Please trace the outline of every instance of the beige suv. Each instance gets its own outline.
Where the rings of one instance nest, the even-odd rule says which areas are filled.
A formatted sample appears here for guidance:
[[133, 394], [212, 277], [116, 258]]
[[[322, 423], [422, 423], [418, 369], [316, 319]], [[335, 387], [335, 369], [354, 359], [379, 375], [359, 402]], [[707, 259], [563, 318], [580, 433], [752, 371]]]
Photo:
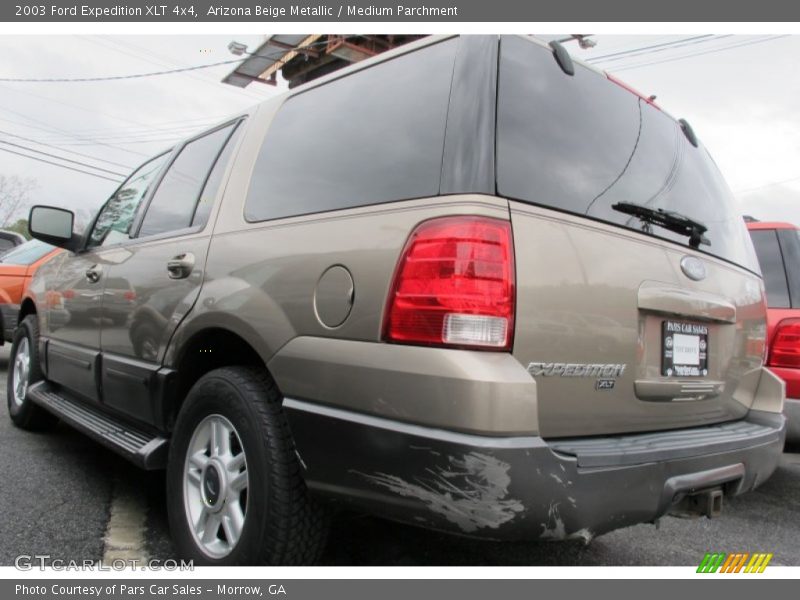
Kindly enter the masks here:
[[42, 206], [31, 210], [30, 229], [36, 237], [69, 249], [39, 271], [23, 304], [12, 353], [8, 400], [11, 417], [19, 427], [44, 427], [58, 417], [147, 469], [167, 468], [169, 516], [176, 545], [183, 555], [208, 564], [313, 563], [323, 546], [329, 500], [419, 526], [492, 539], [584, 539], [670, 513], [716, 516], [725, 497], [748, 492], [775, 470], [784, 439], [783, 383], [764, 368], [765, 294], [751, 243], [722, 177], [690, 127], [598, 71], [573, 61], [562, 47], [523, 37], [465, 36], [426, 39], [304, 85], [188, 140], [142, 166], [110, 198], [84, 236], [72, 235], [72, 213]]

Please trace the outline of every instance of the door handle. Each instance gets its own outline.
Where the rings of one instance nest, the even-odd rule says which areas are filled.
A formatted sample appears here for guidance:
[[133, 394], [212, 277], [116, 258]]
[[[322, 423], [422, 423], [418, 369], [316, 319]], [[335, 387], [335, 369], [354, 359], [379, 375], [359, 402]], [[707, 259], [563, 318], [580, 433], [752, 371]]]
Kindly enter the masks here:
[[191, 273], [195, 264], [195, 258], [193, 254], [189, 253], [184, 253], [174, 257], [167, 262], [167, 266], [168, 276], [172, 279], [180, 279], [188, 277]]
[[102, 267], [96, 264], [89, 268], [85, 273], [86, 278], [89, 282], [93, 283], [97, 283], [100, 279], [102, 275]]

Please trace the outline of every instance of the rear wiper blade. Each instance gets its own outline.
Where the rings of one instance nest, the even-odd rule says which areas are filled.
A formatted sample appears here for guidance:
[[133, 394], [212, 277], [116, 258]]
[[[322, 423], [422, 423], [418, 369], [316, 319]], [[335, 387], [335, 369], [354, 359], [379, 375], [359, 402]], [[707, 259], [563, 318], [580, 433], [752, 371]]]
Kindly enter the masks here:
[[[689, 245], [693, 248], [698, 248], [700, 244], [711, 245], [710, 241], [703, 235], [707, 231], [707, 227], [703, 224], [677, 212], [660, 209], [656, 209], [633, 203], [625, 202], [614, 204], [611, 208], [617, 211], [637, 217], [647, 225], [656, 225], [676, 233], [689, 236]], [[649, 227], [645, 227], [645, 231], [649, 231]]]

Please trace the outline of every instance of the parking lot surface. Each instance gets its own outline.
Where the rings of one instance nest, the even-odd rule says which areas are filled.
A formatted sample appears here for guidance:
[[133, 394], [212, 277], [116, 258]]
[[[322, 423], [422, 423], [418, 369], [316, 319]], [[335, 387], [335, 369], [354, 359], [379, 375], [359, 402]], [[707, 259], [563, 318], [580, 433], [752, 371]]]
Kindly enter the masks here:
[[[726, 501], [722, 516], [715, 520], [663, 518], [658, 529], [652, 525], [641, 525], [603, 535], [585, 546], [582, 542], [554, 543], [491, 543], [450, 536], [343, 511], [336, 511], [323, 565], [563, 565], [698, 565], [705, 552], [773, 552], [772, 565], [800, 565], [800, 454], [787, 452], [773, 477], [755, 492]], [[122, 517], [124, 528], [138, 528], [133, 537], [141, 541], [136, 551], [142, 559], [174, 559], [166, 517], [163, 473], [143, 472], [63, 424], [52, 433], [36, 434], [15, 429], [8, 418], [5, 397], [9, 344], [0, 348], [0, 395], [2, 399], [0, 437], [0, 565], [13, 565], [17, 555], [48, 555], [53, 559], [83, 561], [107, 558]]]

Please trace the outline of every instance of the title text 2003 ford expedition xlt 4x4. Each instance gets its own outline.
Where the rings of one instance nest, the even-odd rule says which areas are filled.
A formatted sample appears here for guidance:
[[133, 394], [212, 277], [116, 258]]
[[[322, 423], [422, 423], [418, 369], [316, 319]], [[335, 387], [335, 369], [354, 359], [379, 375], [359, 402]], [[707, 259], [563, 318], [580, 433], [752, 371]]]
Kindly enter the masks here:
[[714, 515], [724, 497], [752, 490], [773, 472], [784, 442], [783, 383], [764, 368], [765, 308], [763, 287], [750, 240], [721, 176], [690, 128], [608, 77], [531, 38], [431, 37], [293, 90], [190, 140], [141, 166], [107, 202], [84, 236], [73, 236], [71, 212], [42, 206], [31, 210], [32, 234], [68, 249], [38, 273], [23, 304], [13, 347], [8, 396], [11, 418], [22, 427], [45, 426], [55, 415], [146, 468], [166, 468], [171, 530], [181, 554], [210, 564], [301, 563], [316, 560], [326, 525], [320, 499], [344, 501], [364, 510], [425, 527], [494, 539], [584, 538], [674, 512]]

